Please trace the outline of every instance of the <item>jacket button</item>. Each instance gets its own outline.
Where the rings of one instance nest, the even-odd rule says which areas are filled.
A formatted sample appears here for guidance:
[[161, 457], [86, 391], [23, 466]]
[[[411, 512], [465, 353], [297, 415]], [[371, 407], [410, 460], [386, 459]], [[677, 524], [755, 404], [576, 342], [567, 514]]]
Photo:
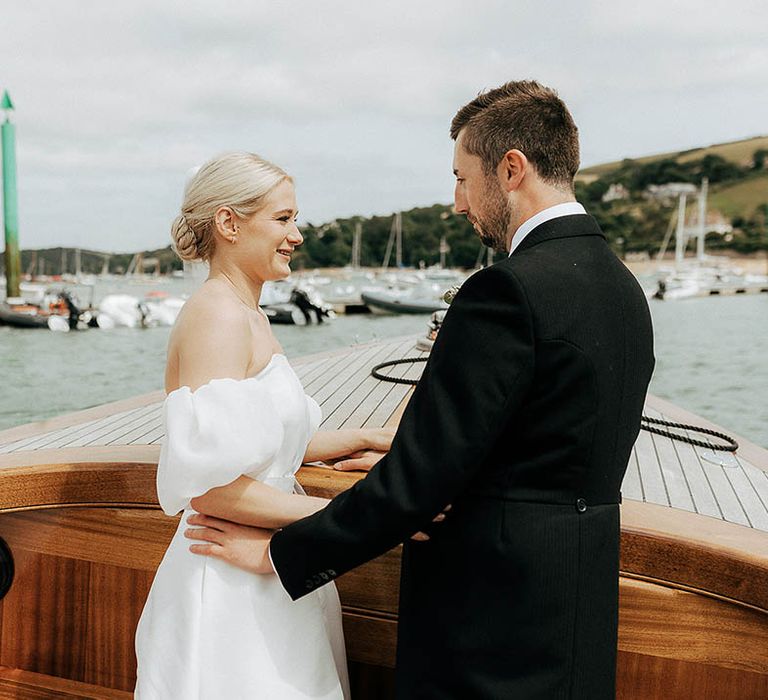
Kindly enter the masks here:
[[327, 582], [329, 579], [329, 577], [327, 573], [326, 572], [322, 572], [321, 571], [320, 576], [322, 580]]
[[313, 582], [309, 579], [308, 578], [305, 582], [305, 586], [307, 590], [311, 590], [315, 587], [314, 586]]
[[587, 504], [585, 500], [586, 499], [580, 498], [576, 500], [576, 508], [579, 513], [582, 513], [586, 512], [587, 508]]

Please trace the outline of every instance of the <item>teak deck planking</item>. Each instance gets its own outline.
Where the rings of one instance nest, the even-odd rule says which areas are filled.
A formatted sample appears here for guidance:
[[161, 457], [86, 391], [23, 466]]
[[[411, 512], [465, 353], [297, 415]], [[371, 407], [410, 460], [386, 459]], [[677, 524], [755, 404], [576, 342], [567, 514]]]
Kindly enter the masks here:
[[[753, 464], [746, 456], [726, 457], [734, 466], [715, 465], [704, 457], [707, 450], [641, 431], [633, 451], [623, 486], [623, 496], [628, 499], [669, 506], [768, 531], [768, 463]], [[370, 375], [370, 369], [379, 362], [407, 357], [425, 357], [426, 353], [415, 349], [413, 338], [409, 337], [296, 359], [292, 362], [308, 393], [318, 401], [323, 412], [321, 430], [386, 425], [410, 391], [410, 386], [379, 381]], [[84, 422], [52, 430], [45, 430], [45, 423], [28, 425], [29, 435], [15, 439], [18, 429], [0, 432], [0, 467], [24, 463], [20, 453], [67, 449], [73, 451], [73, 460], [85, 448], [106, 446], [159, 445], [162, 439], [162, 391], [136, 398], [139, 403], [126, 410], [119, 410], [121, 402], [111, 405], [118, 410], [109, 412], [110, 404], [103, 407], [104, 415]], [[649, 416], [695, 423], [702, 421], [650, 395], [645, 409]], [[398, 365], [384, 371], [394, 377], [419, 378], [423, 364]], [[760, 453], [750, 445], [750, 452]]]

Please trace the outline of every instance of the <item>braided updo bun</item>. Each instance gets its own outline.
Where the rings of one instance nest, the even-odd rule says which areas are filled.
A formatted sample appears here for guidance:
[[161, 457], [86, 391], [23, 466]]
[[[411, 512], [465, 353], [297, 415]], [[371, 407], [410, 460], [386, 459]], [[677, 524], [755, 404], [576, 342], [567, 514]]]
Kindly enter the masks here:
[[219, 156], [205, 163], [187, 183], [180, 215], [175, 218], [171, 227], [172, 246], [178, 256], [183, 260], [191, 261], [198, 260], [210, 261], [216, 250], [214, 224], [214, 216], [221, 207], [228, 207], [242, 220], [254, 215], [263, 205], [266, 197], [280, 182], [292, 179], [279, 167], [253, 153], [235, 152]]
[[177, 255], [183, 260], [192, 261], [207, 258], [203, 255], [202, 246], [199, 246], [198, 237], [193, 229], [188, 223], [184, 214], [176, 217], [172, 223], [171, 232], [173, 248]]

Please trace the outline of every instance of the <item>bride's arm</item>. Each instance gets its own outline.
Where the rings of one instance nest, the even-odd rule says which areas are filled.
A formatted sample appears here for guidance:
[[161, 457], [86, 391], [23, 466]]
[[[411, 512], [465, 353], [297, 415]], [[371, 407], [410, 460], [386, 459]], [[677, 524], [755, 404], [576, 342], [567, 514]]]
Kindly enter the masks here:
[[[256, 480], [242, 476], [230, 484], [212, 489], [202, 495], [191, 500], [191, 507], [198, 512], [245, 525], [252, 525], [270, 529], [275, 529], [283, 527], [320, 510], [328, 503], [327, 499], [282, 492]], [[332, 459], [356, 454], [365, 450], [374, 450], [379, 455], [389, 449], [394, 432], [394, 428], [354, 429], [316, 432], [305, 452], [304, 462]], [[379, 458], [366, 455], [366, 457], [350, 460], [350, 468], [369, 469]]]
[[270, 529], [282, 528], [321, 509], [328, 503], [328, 499], [282, 492], [266, 484], [242, 475], [230, 484], [212, 489], [200, 496], [192, 499], [190, 503], [191, 507], [198, 512], [245, 525], [250, 525]]
[[395, 432], [395, 428], [377, 428], [347, 429], [316, 432], [308, 444], [304, 459], [305, 463], [310, 462], [334, 459], [351, 455], [366, 450], [385, 452], [389, 450]]

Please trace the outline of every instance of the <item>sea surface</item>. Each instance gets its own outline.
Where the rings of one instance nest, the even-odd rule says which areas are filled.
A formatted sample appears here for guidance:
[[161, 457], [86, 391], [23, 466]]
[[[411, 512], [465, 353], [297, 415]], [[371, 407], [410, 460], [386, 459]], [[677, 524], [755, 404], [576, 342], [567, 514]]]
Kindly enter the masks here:
[[[768, 447], [768, 294], [745, 296], [717, 297], [650, 303], [655, 331], [657, 364], [650, 391], [764, 447]], [[66, 333], [0, 327], [0, 430], [163, 388], [164, 363], [169, 328], [90, 330]], [[289, 357], [409, 334], [425, 334], [428, 316], [399, 316], [353, 315], [336, 317], [332, 322], [314, 326], [273, 326], [273, 330]], [[121, 292], [141, 296], [156, 289], [174, 295], [191, 292], [194, 287], [185, 279], [162, 279], [149, 282], [96, 282], [93, 299], [96, 303], [107, 293]], [[89, 301], [90, 291], [81, 289], [80, 300]]]

